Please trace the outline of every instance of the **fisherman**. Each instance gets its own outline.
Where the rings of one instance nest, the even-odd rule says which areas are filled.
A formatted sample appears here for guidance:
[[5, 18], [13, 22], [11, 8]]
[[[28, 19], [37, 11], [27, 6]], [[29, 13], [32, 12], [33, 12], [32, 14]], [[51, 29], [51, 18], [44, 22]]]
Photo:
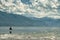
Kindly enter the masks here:
[[9, 28], [9, 33], [12, 34], [12, 27]]

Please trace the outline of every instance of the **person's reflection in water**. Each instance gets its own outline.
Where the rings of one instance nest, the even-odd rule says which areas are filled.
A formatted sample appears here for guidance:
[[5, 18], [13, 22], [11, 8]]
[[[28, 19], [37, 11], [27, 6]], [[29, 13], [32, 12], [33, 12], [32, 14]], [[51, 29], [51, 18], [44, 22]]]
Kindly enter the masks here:
[[9, 33], [12, 34], [12, 27], [9, 28]]

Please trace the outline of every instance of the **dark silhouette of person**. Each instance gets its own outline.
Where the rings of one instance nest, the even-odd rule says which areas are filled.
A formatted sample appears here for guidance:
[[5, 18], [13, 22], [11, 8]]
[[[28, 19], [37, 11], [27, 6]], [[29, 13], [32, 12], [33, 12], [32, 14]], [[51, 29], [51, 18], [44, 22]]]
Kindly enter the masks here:
[[9, 33], [12, 34], [12, 27], [9, 28]]
[[12, 30], [12, 27], [10, 27], [9, 30]]
[[9, 31], [10, 34], [12, 34], [12, 31]]

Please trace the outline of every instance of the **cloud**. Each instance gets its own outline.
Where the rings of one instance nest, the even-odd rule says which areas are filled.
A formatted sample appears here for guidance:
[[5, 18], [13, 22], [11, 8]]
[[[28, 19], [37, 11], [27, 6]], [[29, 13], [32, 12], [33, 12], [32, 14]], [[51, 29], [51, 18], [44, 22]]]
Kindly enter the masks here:
[[[60, 2], [57, 0], [24, 0], [26, 1], [22, 0], [0, 0], [0, 9], [1, 11], [12, 12], [15, 14], [22, 15], [29, 17], [34, 17], [38, 18], [49, 17], [56, 18], [60, 18], [59, 15], [60, 15], [59, 12], [60, 14], [58, 7], [60, 6]], [[3, 2], [4, 2], [4, 3], [3, 4]]]

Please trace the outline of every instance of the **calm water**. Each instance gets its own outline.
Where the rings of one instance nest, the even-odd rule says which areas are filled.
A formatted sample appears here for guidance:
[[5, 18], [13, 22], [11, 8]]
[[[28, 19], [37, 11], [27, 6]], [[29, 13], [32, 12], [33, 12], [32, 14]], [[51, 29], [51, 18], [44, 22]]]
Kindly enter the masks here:
[[[54, 31], [59, 32], [60, 32], [59, 29], [60, 31], [60, 27], [11, 27], [13, 28], [12, 32], [14, 33], [18, 33], [16, 34], [23, 32], [29, 33], [30, 32], [40, 32], [38, 33], [43, 32], [56, 32]], [[0, 33], [9, 33], [9, 27], [0, 27]]]
[[[60, 40], [60, 27], [11, 27], [13, 28], [12, 32], [14, 33], [10, 34], [9, 33], [9, 27], [0, 27], [0, 40]], [[20, 35], [20, 33], [21, 33], [21, 34]]]

